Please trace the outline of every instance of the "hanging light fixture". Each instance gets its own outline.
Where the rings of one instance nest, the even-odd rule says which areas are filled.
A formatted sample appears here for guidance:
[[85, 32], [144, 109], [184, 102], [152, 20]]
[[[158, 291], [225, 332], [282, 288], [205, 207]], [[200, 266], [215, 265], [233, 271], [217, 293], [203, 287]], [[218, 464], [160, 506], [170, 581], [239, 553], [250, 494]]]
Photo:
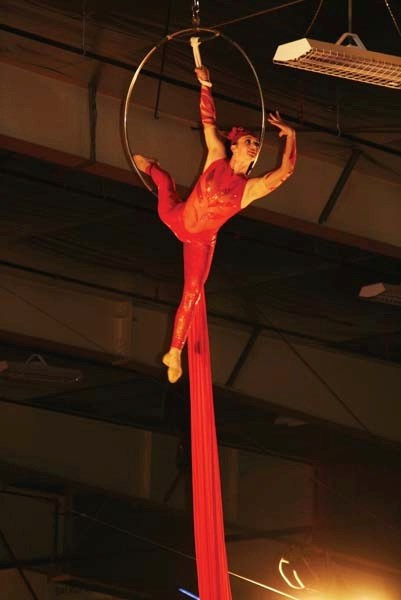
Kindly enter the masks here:
[[40, 354], [32, 354], [26, 362], [22, 362], [8, 361], [4, 360], [0, 361], [0, 378], [13, 380], [22, 382], [37, 383], [60, 384], [75, 384], [80, 382], [83, 377], [82, 372], [76, 369], [49, 366]]
[[[394, 89], [401, 89], [401, 57], [368, 51], [357, 34], [352, 33], [352, 0], [348, 1], [348, 26], [349, 30], [340, 37], [335, 44], [304, 38], [278, 46], [273, 59], [274, 63], [289, 67], [328, 75]], [[349, 45], [344, 45], [347, 41]]]
[[368, 51], [365, 47], [353, 46], [342, 46], [342, 40], [343, 36], [356, 38], [356, 35], [346, 33], [334, 44], [305, 38], [278, 46], [273, 59], [274, 63], [293, 68], [320, 73], [325, 75], [334, 76], [394, 89], [401, 89], [401, 58], [386, 54]]
[[359, 292], [359, 297], [371, 301], [401, 306], [401, 285], [393, 285], [385, 283], [376, 283], [368, 285], [361, 288]]

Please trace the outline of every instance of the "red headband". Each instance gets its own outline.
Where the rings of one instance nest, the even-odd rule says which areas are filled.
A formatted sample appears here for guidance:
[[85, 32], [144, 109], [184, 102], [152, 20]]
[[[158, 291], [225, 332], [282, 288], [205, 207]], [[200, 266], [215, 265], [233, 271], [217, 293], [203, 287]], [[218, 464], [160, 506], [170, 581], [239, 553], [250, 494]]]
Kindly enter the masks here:
[[250, 136], [254, 138], [258, 138], [252, 132], [241, 127], [233, 127], [230, 132], [226, 136], [228, 140], [230, 140], [232, 144], [236, 144], [238, 140], [242, 137], [246, 136]]

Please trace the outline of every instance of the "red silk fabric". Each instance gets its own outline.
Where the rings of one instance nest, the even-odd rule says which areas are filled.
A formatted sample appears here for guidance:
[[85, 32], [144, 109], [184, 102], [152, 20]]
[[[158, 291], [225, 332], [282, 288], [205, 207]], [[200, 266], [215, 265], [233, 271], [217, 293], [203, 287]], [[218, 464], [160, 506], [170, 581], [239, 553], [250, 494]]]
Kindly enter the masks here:
[[196, 305], [188, 337], [188, 348], [191, 408], [192, 481], [193, 491], [194, 526], [198, 585], [200, 600], [231, 600], [231, 593], [226, 554], [219, 463], [214, 411], [208, 329], [204, 288]]

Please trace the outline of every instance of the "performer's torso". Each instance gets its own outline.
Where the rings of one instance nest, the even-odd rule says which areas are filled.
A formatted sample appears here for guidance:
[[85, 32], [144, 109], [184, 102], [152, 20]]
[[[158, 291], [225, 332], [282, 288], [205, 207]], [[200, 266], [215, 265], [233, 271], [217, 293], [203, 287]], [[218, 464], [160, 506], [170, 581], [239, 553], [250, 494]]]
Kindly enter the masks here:
[[223, 158], [215, 161], [205, 170], [199, 178], [185, 204], [184, 213], [184, 226], [188, 232], [200, 234], [204, 232], [206, 238], [215, 235], [217, 231], [228, 219], [241, 210], [241, 204], [246, 184], [248, 180], [246, 176], [235, 174], [232, 169], [227, 158]]

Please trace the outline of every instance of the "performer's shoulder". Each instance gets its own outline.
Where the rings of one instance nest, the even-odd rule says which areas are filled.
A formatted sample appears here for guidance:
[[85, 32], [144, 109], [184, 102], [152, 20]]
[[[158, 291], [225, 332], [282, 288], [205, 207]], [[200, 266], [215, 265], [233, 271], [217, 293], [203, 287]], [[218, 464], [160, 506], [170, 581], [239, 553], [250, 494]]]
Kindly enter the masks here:
[[205, 173], [216, 170], [223, 170], [229, 166], [229, 160], [226, 156], [221, 158], [217, 159], [210, 163], [210, 164], [204, 172]]

